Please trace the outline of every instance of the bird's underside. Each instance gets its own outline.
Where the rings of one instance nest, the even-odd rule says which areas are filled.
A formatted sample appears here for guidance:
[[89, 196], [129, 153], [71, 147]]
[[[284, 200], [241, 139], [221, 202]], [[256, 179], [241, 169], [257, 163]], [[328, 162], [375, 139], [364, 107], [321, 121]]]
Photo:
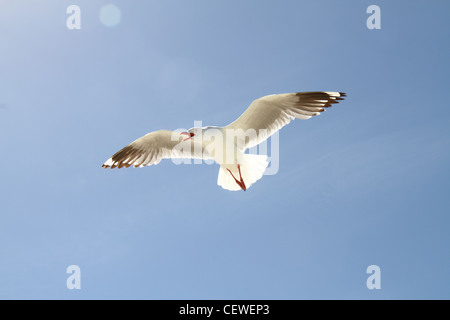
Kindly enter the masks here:
[[[266, 156], [244, 154], [245, 150], [261, 143], [295, 118], [306, 120], [323, 112], [328, 108], [344, 99], [347, 94], [340, 92], [301, 92], [294, 93], [270, 95], [254, 100], [244, 113], [235, 121], [225, 127], [215, 127], [193, 128], [186, 132], [179, 132], [166, 130], [154, 131], [136, 140], [116, 153], [101, 166], [105, 168], [140, 167], [157, 164], [164, 158], [190, 158], [213, 159], [222, 166], [219, 171], [218, 184], [227, 190], [246, 190], [255, 182], [261, 178], [268, 164]], [[244, 139], [236, 139], [242, 143], [234, 143], [225, 151], [239, 155], [231, 160], [226, 162], [217, 156], [218, 151], [224, 144], [218, 145], [217, 138], [207, 141], [207, 135], [213, 133], [227, 135], [229, 131], [245, 133]], [[212, 148], [217, 152], [211, 152]]]

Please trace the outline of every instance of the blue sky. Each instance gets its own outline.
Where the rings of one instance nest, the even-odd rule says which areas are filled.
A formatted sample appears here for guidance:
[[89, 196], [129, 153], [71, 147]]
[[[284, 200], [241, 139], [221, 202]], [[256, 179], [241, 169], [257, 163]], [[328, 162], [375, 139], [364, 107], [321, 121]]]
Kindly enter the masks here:
[[[0, 299], [446, 299], [450, 298], [449, 212], [450, 110], [447, 102], [450, 48], [449, 1], [132, 1], [6, 1], [0, 3], [0, 149]], [[208, 125], [226, 125], [240, 115], [252, 100], [267, 94], [315, 90], [348, 92], [348, 99], [319, 117], [306, 121], [296, 120], [280, 132], [280, 173], [264, 177], [246, 192], [228, 192], [216, 185], [218, 165], [175, 165], [169, 160], [144, 169], [103, 170], [101, 164], [123, 146], [152, 130], [190, 128], [197, 119]], [[106, 28], [99, 20], [100, 8], [111, 2], [121, 10], [120, 24]], [[381, 30], [366, 29], [366, 8], [374, 3], [381, 7]], [[81, 9], [81, 30], [66, 29], [66, 7], [76, 3]], [[81, 290], [66, 289], [66, 267], [75, 264], [81, 267]], [[381, 290], [366, 289], [366, 267], [374, 264], [381, 267]]]

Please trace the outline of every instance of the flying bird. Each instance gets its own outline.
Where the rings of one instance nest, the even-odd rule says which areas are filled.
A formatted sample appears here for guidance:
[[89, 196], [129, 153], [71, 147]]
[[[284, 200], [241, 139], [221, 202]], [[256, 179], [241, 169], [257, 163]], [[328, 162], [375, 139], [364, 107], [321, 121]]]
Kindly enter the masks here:
[[305, 120], [317, 115], [345, 98], [346, 94], [341, 92], [299, 92], [269, 95], [254, 100], [243, 114], [236, 120], [225, 127], [209, 126], [200, 128], [195, 127], [183, 132], [164, 130], [154, 131], [136, 140], [116, 153], [103, 164], [103, 168], [143, 167], [149, 165], [157, 165], [162, 159], [173, 158], [187, 158], [212, 159], [220, 165], [217, 184], [223, 188], [232, 191], [245, 190], [261, 178], [268, 164], [266, 155], [244, 154], [245, 150], [259, 144], [296, 118]]

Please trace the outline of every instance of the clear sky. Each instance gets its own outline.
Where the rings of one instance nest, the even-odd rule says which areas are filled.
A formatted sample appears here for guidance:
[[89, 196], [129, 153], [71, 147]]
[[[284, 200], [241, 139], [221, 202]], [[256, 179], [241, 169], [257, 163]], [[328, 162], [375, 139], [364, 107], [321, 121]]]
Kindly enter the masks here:
[[[0, 299], [300, 299], [450, 299], [449, 171], [450, 149], [449, 62], [449, 1], [298, 1], [209, 1], [205, 0], [155, 1], [127, 1], [61, 0], [45, 1], [4, 0], [0, 1]], [[278, 174], [264, 177], [245, 192], [229, 192], [217, 186], [218, 165], [174, 165], [170, 160], [142, 169], [103, 170], [100, 165], [118, 150], [151, 130], [190, 128], [196, 119], [206, 125], [226, 125], [239, 116], [253, 99], [269, 94], [312, 90], [347, 91], [348, 99], [318, 117], [306, 121], [296, 120], [280, 132], [280, 166]], [[74, 3], [81, 8], [81, 30], [68, 30], [66, 8]], [[368, 30], [366, 7], [374, 4], [381, 8], [381, 30]], [[377, 264], [381, 269], [381, 290], [368, 290], [366, 267]], [[67, 290], [67, 266], [78, 265], [81, 269], [81, 290]], [[100, 10], [110, 2], [121, 10], [120, 22]]]

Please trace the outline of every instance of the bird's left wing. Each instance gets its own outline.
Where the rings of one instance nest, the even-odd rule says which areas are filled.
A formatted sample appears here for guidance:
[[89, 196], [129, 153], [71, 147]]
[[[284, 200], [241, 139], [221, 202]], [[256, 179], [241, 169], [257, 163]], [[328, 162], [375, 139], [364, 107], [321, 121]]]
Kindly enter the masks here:
[[203, 145], [193, 139], [184, 140], [186, 136], [181, 135], [180, 132], [165, 130], [158, 130], [150, 133], [136, 140], [116, 153], [101, 166], [104, 168], [118, 168], [134, 166], [135, 167], [143, 167], [149, 165], [156, 165], [164, 158], [194, 158], [209, 159], [211, 158]]
[[244, 148], [250, 148], [262, 142], [286, 125], [292, 120], [296, 118], [305, 120], [317, 115], [345, 98], [346, 94], [341, 92], [299, 92], [297, 93], [291, 93], [270, 95], [254, 100], [245, 112], [236, 120], [224, 128], [235, 130], [243, 130], [243, 132], [253, 131], [254, 133], [245, 136]]

